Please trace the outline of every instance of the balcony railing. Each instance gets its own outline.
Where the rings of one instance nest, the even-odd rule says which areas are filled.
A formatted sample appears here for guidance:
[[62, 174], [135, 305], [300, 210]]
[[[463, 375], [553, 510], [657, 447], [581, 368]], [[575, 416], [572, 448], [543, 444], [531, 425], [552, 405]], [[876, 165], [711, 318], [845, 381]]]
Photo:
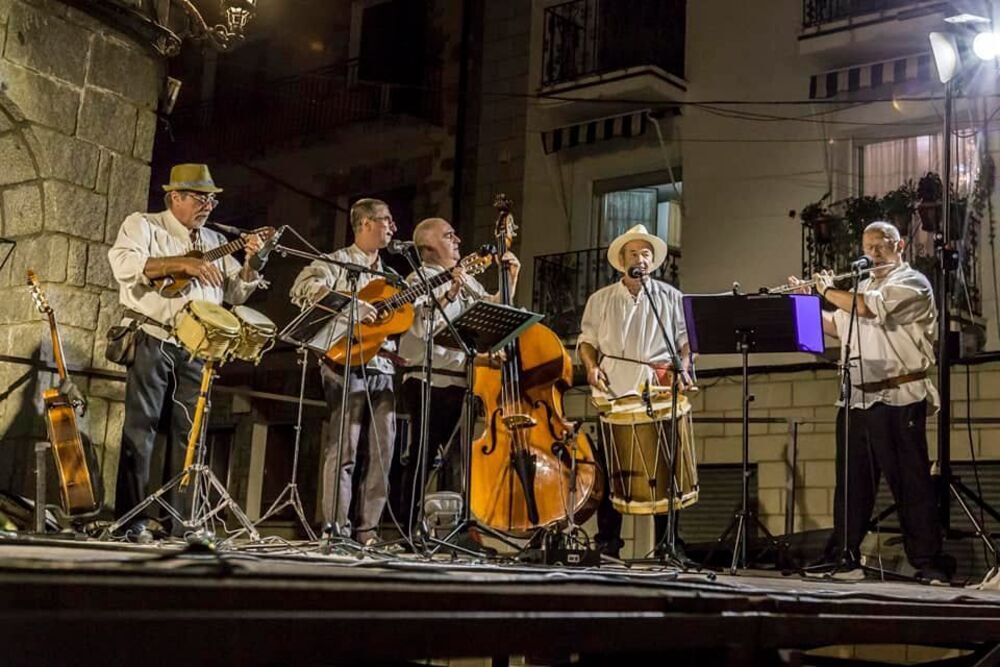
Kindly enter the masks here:
[[824, 24], [861, 15], [873, 13], [914, 4], [915, 0], [803, 0], [803, 28], [810, 28]]
[[[587, 300], [593, 292], [614, 282], [620, 278], [618, 272], [607, 262], [607, 248], [592, 248], [573, 252], [536, 256], [534, 267], [533, 309], [546, 316], [544, 323], [562, 337], [572, 336], [580, 332], [580, 323]], [[678, 264], [681, 254], [680, 249], [670, 248], [668, 258], [655, 274], [657, 278], [679, 287]]]
[[610, 0], [573, 0], [546, 9], [544, 15], [542, 85], [551, 85], [575, 80], [585, 76], [613, 71], [635, 66], [656, 65], [671, 74], [684, 78], [685, 0], [631, 0], [627, 3]]
[[171, 131], [177, 143], [197, 145], [199, 154], [226, 157], [235, 157], [259, 154], [270, 148], [283, 147], [315, 141], [350, 123], [373, 120], [388, 115], [408, 115], [436, 125], [441, 125], [440, 67], [428, 72], [426, 86], [404, 87], [388, 84], [352, 81], [341, 67], [323, 69], [266, 83], [251, 90], [241, 90], [193, 106], [178, 108], [170, 118]]

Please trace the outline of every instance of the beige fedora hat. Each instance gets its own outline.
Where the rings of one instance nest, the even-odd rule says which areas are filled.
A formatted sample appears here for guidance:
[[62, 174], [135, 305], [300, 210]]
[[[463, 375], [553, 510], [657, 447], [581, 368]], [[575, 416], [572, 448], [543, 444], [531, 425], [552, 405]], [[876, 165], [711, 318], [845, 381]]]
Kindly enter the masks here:
[[621, 260], [621, 251], [626, 244], [632, 241], [643, 241], [649, 243], [653, 250], [653, 262], [649, 270], [651, 272], [656, 270], [664, 262], [668, 255], [668, 247], [665, 241], [659, 237], [649, 233], [644, 225], [638, 224], [616, 238], [611, 243], [607, 252], [608, 261], [614, 268], [623, 273], [627, 270]]
[[170, 182], [162, 187], [167, 192], [181, 190], [209, 193], [220, 193], [224, 190], [216, 186], [207, 165], [203, 164], [186, 163], [173, 166], [170, 173]]

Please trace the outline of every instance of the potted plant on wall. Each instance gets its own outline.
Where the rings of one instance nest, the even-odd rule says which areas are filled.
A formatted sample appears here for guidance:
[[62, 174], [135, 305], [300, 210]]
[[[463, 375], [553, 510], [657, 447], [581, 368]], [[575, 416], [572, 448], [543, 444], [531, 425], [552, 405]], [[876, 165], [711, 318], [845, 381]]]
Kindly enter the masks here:
[[828, 209], [820, 202], [816, 202], [807, 205], [800, 211], [800, 218], [803, 225], [812, 229], [816, 243], [828, 244], [834, 239], [843, 223], [842, 219], [830, 213]]
[[921, 227], [928, 232], [935, 233], [939, 231], [942, 213], [943, 186], [940, 176], [934, 172], [928, 172], [919, 181], [917, 187], [917, 211], [921, 221]]
[[904, 238], [909, 234], [913, 214], [915, 210], [916, 192], [913, 180], [909, 180], [897, 188], [885, 194], [879, 202], [885, 219], [895, 226]]

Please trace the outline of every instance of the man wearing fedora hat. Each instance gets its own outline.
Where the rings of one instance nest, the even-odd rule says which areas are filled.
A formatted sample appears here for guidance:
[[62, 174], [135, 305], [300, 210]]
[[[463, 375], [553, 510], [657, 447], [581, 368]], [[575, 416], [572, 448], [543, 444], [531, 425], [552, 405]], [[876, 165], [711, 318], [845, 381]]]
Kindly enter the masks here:
[[[623, 275], [620, 280], [597, 291], [589, 297], [584, 311], [577, 347], [578, 356], [586, 370], [587, 380], [596, 396], [611, 398], [640, 393], [647, 384], [658, 385], [666, 383], [665, 374], [671, 359], [670, 349], [661, 332], [654, 309], [663, 321], [671, 345], [681, 358], [681, 385], [689, 387], [690, 350], [683, 314], [681, 292], [668, 284], [651, 278], [651, 274], [667, 259], [668, 247], [665, 241], [649, 233], [641, 223], [614, 239], [607, 252], [608, 262]], [[616, 556], [623, 543], [620, 537], [622, 519], [606, 495], [598, 509], [598, 547], [606, 554]], [[650, 300], [643, 289], [644, 280], [648, 289]], [[658, 532], [662, 525], [657, 521]]]
[[[184, 350], [170, 332], [176, 316], [190, 300], [242, 304], [257, 287], [261, 278], [248, 262], [261, 248], [261, 239], [255, 234], [246, 235], [246, 258], [242, 265], [230, 255], [212, 262], [185, 255], [193, 250], [207, 250], [227, 243], [222, 234], [203, 228], [223, 189], [216, 187], [206, 164], [178, 164], [171, 169], [169, 183], [163, 186], [166, 209], [159, 213], [134, 213], [126, 217], [107, 256], [119, 288], [119, 300], [125, 311], [124, 326], [135, 331], [134, 344], [126, 363], [125, 414], [116, 489], [115, 515], [120, 518], [140, 502], [147, 492], [155, 434], [164, 404], [170, 402], [170, 430], [163, 474], [170, 478], [181, 469], [204, 364]], [[180, 275], [194, 279], [181, 296], [166, 298], [151, 284], [154, 279]], [[125, 528], [125, 536], [138, 542], [152, 539], [144, 516]]]

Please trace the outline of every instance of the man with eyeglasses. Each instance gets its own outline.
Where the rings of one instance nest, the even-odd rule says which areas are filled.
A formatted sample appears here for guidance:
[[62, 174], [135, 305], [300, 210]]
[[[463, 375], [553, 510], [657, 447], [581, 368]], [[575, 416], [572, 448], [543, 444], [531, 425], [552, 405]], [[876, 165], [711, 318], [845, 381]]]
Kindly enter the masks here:
[[[348, 370], [347, 439], [341, 444], [339, 431], [344, 368], [325, 363], [321, 365], [321, 375], [326, 401], [330, 410], [327, 441], [324, 448], [322, 478], [322, 509], [324, 520], [324, 537], [354, 537], [359, 543], [370, 544], [377, 541], [379, 524], [387, 500], [388, 474], [393, 455], [395, 434], [395, 400], [393, 383], [395, 342], [387, 340], [379, 353], [364, 367], [354, 367]], [[357, 201], [350, 209], [350, 219], [355, 239], [353, 244], [327, 255], [333, 260], [366, 266], [378, 271], [392, 271], [383, 265], [378, 253], [392, 240], [396, 227], [387, 204], [381, 200], [367, 198]], [[351, 292], [348, 273], [337, 266], [317, 260], [302, 270], [296, 278], [290, 293], [293, 303], [303, 308], [313, 305], [330, 291]], [[359, 480], [356, 507], [356, 520], [353, 531], [348, 516], [353, 494], [352, 479], [358, 458], [367, 458], [367, 464]], [[327, 349], [336, 341], [335, 322], [331, 322], [313, 338], [312, 345]], [[375, 313], [371, 305], [358, 301], [358, 317], [363, 321], [373, 322]], [[368, 425], [367, 452], [358, 452], [362, 427]], [[375, 277], [363, 273], [357, 278], [357, 289], [362, 289]], [[335, 479], [340, 474], [339, 487]], [[339, 498], [333, 494], [339, 488]]]
[[[193, 250], [206, 251], [226, 243], [222, 234], [203, 228], [223, 189], [216, 187], [206, 164], [182, 164], [172, 167], [169, 183], [163, 186], [166, 210], [159, 213], [134, 213], [125, 218], [108, 256], [119, 290], [119, 300], [124, 309], [123, 327], [134, 329], [135, 335], [129, 357], [121, 360], [127, 367], [124, 423], [116, 488], [115, 515], [120, 518], [134, 508], [147, 494], [156, 428], [165, 406], [170, 415], [168, 445], [164, 466], [164, 477], [168, 479], [181, 470], [201, 381], [203, 363], [181, 347], [170, 331], [176, 317], [190, 300], [242, 304], [260, 284], [260, 275], [250, 266], [250, 260], [260, 249], [263, 241], [255, 234], [246, 235], [245, 259], [242, 265], [231, 255], [212, 262], [186, 255]], [[185, 292], [173, 298], [164, 297], [151, 282], [158, 278], [181, 275], [193, 279]], [[139, 517], [124, 529], [125, 538], [146, 543], [154, 537], [147, 517]]]

